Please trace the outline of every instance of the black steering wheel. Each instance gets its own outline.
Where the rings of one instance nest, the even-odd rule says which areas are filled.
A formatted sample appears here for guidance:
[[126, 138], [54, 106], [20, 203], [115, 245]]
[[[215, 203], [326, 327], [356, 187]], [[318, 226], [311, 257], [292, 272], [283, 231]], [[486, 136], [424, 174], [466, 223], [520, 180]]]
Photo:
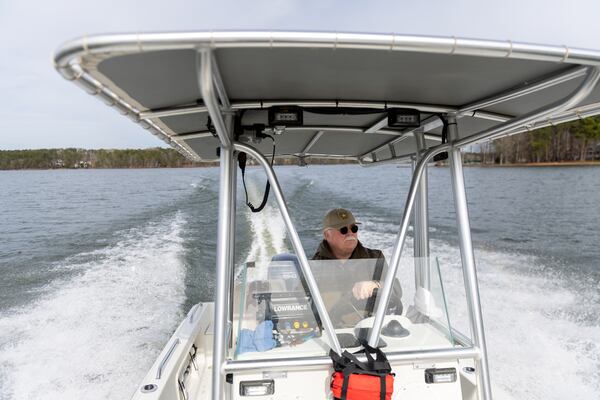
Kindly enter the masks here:
[[356, 299], [351, 291], [344, 293], [334, 304], [328, 311], [334, 325], [342, 323], [341, 317], [350, 314], [356, 314], [361, 320], [370, 316], [373, 312], [378, 293], [378, 289], [374, 289], [370, 297], [363, 299]]
[[[356, 299], [351, 291], [345, 292], [335, 304], [330, 308], [329, 313], [333, 320], [340, 316], [346, 315], [350, 313], [354, 313], [362, 319], [372, 316], [375, 310], [375, 306], [377, 299], [379, 289], [375, 288], [372, 293], [371, 296], [365, 299]], [[386, 314], [390, 314], [401, 315], [403, 310], [402, 299], [402, 290], [399, 284], [395, 282], [392, 291], [387, 308]]]

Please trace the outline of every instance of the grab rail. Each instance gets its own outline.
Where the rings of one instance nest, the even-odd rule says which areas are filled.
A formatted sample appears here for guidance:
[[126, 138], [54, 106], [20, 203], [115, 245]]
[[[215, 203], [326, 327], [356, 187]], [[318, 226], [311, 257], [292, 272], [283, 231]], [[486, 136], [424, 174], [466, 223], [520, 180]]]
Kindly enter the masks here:
[[[223, 367], [224, 373], [230, 373], [242, 371], [256, 370], [301, 369], [309, 367], [331, 366], [331, 358], [327, 356], [317, 356], [315, 357], [301, 357], [289, 359], [276, 359], [227, 361]], [[403, 363], [425, 362], [434, 361], [464, 359], [479, 359], [480, 355], [480, 349], [476, 347], [470, 347], [466, 348], [440, 349], [407, 351], [401, 352], [390, 352], [385, 354], [390, 362]], [[364, 355], [356, 355], [360, 361], [368, 361]]]
[[177, 338], [172, 344], [167, 353], [163, 358], [160, 363], [157, 370], [156, 378], [157, 380], [161, 379], [162, 373], [163, 370], [166, 364], [169, 360], [173, 353], [175, 349], [179, 344], [180, 340]]

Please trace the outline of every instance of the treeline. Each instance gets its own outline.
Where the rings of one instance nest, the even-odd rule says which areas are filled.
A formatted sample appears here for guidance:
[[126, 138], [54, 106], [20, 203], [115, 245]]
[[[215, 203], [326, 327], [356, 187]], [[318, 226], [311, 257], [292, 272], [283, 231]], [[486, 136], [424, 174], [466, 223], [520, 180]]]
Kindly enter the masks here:
[[[480, 145], [478, 149], [465, 154], [465, 162], [487, 164], [511, 164], [586, 161], [600, 160], [600, 115], [577, 121], [540, 129], [511, 136]], [[110, 150], [91, 150], [68, 148], [62, 149], [17, 150], [0, 150], [0, 170], [19, 169], [89, 168], [151, 168], [216, 166], [216, 162], [193, 163], [174, 150], [169, 148]], [[356, 163], [352, 160], [307, 158], [307, 164], [333, 164]], [[298, 165], [300, 160], [296, 157], [277, 158], [276, 165]], [[249, 158], [249, 165], [253, 164]]]
[[[208, 162], [196, 163], [188, 160], [175, 150], [168, 148], [135, 149], [115, 150], [90, 150], [71, 148], [65, 149], [49, 149], [0, 151], [0, 170], [23, 169], [55, 169], [66, 168], [70, 169], [89, 168], [157, 168], [200, 167], [216, 166], [219, 162]], [[338, 160], [311, 158], [306, 161], [310, 164], [331, 164], [356, 163], [350, 160]], [[300, 160], [296, 157], [276, 158], [275, 165], [298, 165]], [[248, 159], [248, 165], [256, 165], [255, 161]]]
[[209, 163], [194, 163], [186, 159], [175, 150], [167, 148], [133, 149], [117, 150], [91, 150], [68, 148], [66, 149], [48, 149], [0, 151], [0, 169], [43, 169], [66, 168], [148, 168], [201, 166], [210, 165]]
[[484, 164], [507, 164], [591, 161], [600, 160], [600, 117], [596, 116], [581, 120], [548, 127], [503, 138], [480, 146], [479, 161]]

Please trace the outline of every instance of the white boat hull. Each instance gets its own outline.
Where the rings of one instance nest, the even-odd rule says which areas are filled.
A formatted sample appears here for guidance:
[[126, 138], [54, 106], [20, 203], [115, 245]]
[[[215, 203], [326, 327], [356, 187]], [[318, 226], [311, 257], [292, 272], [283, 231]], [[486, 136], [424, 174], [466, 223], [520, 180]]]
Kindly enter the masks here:
[[[214, 303], [202, 303], [193, 307], [171, 338], [134, 394], [133, 400], [207, 400], [211, 398], [211, 386], [213, 335], [212, 328]], [[424, 362], [390, 361], [395, 377], [393, 399], [401, 400], [412, 399], [477, 400], [477, 395], [475, 374], [467, 372], [464, 367], [473, 367], [473, 360], [455, 360], [440, 362]], [[226, 391], [230, 393], [230, 399], [246, 399], [240, 393], [240, 383], [244, 381], [256, 381], [270, 379], [274, 381], [274, 394], [256, 397], [267, 399], [298, 400], [332, 399], [329, 387], [332, 370], [331, 365], [320, 365], [291, 370], [288, 366], [285, 370], [275, 368], [264, 370], [240, 371], [232, 374], [226, 385]], [[455, 368], [460, 377], [454, 382], [450, 383], [426, 384], [424, 378], [424, 370], [428, 368]]]

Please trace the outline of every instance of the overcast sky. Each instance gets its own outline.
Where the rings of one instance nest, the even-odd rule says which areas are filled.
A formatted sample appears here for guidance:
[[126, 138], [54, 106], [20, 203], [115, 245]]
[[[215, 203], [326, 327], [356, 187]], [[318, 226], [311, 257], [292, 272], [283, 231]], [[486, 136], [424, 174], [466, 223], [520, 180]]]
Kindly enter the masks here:
[[261, 30], [305, 30], [421, 34], [507, 40], [600, 49], [600, 0], [551, 1], [543, 0], [452, 1], [448, 0], [422, 1], [397, 0], [393, 1], [311, 0], [294, 1], [232, 0], [208, 1], [201, 0], [89, 1], [54, 0], [50, 1], [14, 0], [0, 0], [0, 89], [2, 106], [0, 110], [0, 149], [54, 148], [61, 147], [106, 148], [138, 148], [165, 145], [146, 131], [58, 75], [52, 67], [51, 56], [58, 46], [67, 40], [88, 34], [123, 32], [228, 30], [246, 29]]

